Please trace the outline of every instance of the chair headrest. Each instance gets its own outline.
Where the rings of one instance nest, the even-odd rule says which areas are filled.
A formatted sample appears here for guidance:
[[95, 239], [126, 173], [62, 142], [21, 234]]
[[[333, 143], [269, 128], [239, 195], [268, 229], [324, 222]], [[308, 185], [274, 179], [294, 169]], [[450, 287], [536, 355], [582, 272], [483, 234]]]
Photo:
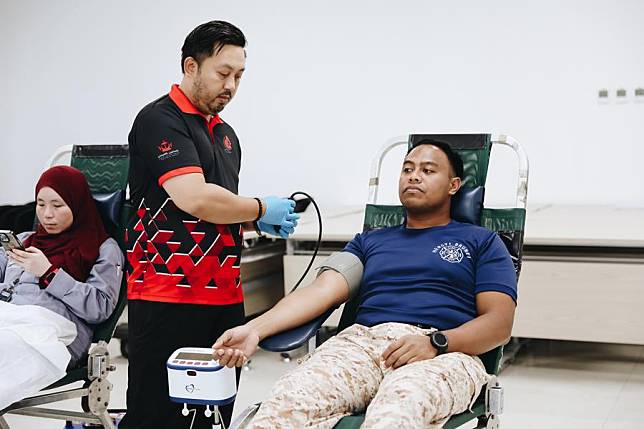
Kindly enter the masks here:
[[451, 209], [450, 213], [452, 218], [457, 221], [471, 224], [480, 225], [481, 221], [481, 212], [483, 208], [483, 204], [485, 189], [482, 185], [477, 187], [463, 187], [453, 196], [451, 204]]
[[96, 206], [104, 222], [108, 220], [114, 225], [118, 225], [121, 209], [125, 195], [125, 191], [121, 190], [110, 193], [93, 194], [93, 198], [96, 202]]

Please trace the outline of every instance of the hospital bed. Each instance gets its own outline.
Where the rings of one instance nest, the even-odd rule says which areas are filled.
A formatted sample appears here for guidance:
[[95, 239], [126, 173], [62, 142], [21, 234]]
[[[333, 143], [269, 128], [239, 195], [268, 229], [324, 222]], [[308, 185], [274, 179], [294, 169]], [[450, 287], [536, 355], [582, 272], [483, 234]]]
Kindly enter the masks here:
[[[112, 385], [108, 379], [109, 375], [115, 368], [111, 363], [107, 345], [112, 336], [118, 319], [126, 305], [126, 279], [124, 274], [117, 303], [112, 315], [105, 321], [94, 326], [93, 344], [83, 365], [70, 369], [65, 377], [42, 390], [39, 395], [21, 400], [0, 411], [0, 429], [10, 428], [7, 422], [2, 416], [6, 414], [15, 414], [97, 424], [110, 429], [116, 428], [107, 411], [109, 404]], [[126, 201], [126, 191], [129, 161], [127, 145], [78, 145], [62, 147], [51, 159], [49, 165], [59, 164], [61, 159], [71, 155], [71, 165], [82, 171], [86, 177], [107, 231], [118, 243], [124, 251], [124, 230], [130, 209]], [[80, 398], [83, 412], [46, 408], [41, 406], [73, 398]], [[80, 387], [75, 383], [83, 381]]]
[[[455, 196], [452, 202], [452, 217], [459, 221], [478, 224], [497, 232], [509, 251], [518, 277], [521, 270], [528, 181], [528, 161], [525, 153], [516, 140], [508, 136], [483, 134], [426, 135], [412, 134], [406, 139], [394, 139], [386, 144], [374, 159], [369, 184], [369, 202], [364, 210], [363, 230], [399, 225], [403, 222], [404, 209], [400, 206], [377, 205], [382, 163], [384, 156], [397, 146], [406, 145], [413, 147], [422, 139], [433, 139], [449, 143], [463, 158], [465, 171], [462, 188]], [[486, 179], [492, 145], [504, 145], [514, 150], [518, 158], [518, 178], [515, 207], [499, 209], [483, 208]], [[503, 351], [502, 345], [480, 356], [488, 372], [493, 377], [477, 400], [471, 411], [467, 411], [451, 418], [444, 427], [449, 429], [458, 427], [474, 419], [478, 419], [478, 428], [499, 428], [499, 415], [502, 411], [503, 391], [496, 377]], [[260, 345], [263, 349], [278, 352], [293, 350], [308, 343], [310, 351], [316, 346], [318, 331], [326, 319], [333, 313], [333, 309], [312, 321], [294, 329], [263, 340]], [[355, 297], [344, 304], [338, 326], [338, 332], [349, 326], [355, 321], [359, 297]], [[243, 411], [230, 426], [235, 429], [244, 428], [251, 420], [260, 405], [256, 404]], [[365, 415], [344, 417], [335, 427], [339, 429], [359, 428]], [[292, 242], [287, 246], [290, 252], [294, 251]]]

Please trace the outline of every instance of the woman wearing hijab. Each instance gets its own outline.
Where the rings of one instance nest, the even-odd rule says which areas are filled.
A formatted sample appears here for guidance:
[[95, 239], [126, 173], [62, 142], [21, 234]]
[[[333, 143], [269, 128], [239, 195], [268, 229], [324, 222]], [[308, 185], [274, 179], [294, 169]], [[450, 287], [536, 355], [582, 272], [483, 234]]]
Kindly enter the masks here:
[[19, 235], [25, 250], [0, 251], [0, 289], [4, 298], [0, 305], [0, 400], [0, 410], [12, 403], [40, 390], [63, 376], [68, 368], [76, 365], [88, 350], [92, 339], [93, 325], [106, 320], [115, 308], [121, 283], [123, 256], [118, 244], [106, 232], [84, 176], [78, 169], [65, 166], [55, 166], [44, 172], [36, 185], [36, 213], [39, 223], [37, 230]]

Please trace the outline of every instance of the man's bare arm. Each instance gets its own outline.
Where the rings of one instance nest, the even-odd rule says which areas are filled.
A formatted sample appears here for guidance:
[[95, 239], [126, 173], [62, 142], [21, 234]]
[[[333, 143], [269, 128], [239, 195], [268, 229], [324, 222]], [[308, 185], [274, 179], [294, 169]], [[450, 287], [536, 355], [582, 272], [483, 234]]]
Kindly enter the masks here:
[[251, 221], [257, 218], [258, 212], [258, 203], [252, 198], [238, 196], [224, 188], [214, 184], [206, 183], [203, 175], [199, 173], [190, 173], [171, 178], [164, 182], [162, 186], [179, 209], [205, 221], [218, 224], [230, 224]]
[[269, 311], [244, 325], [229, 329], [218, 338], [213, 346], [213, 355], [221, 364], [229, 367], [240, 366], [256, 351], [259, 342], [264, 338], [303, 324], [322, 314], [327, 310], [340, 304], [348, 299], [349, 287], [344, 277], [336, 271], [327, 270], [308, 286], [298, 289], [281, 300]]
[[476, 301], [478, 316], [474, 319], [454, 329], [443, 331], [448, 338], [448, 352], [461, 352], [472, 355], [479, 355], [508, 342], [510, 338], [516, 305], [512, 298], [506, 294], [498, 292], [483, 292], [476, 295]]
[[281, 300], [270, 310], [257, 318], [250, 321], [247, 325], [258, 334], [260, 340], [275, 334], [301, 325], [322, 314], [330, 308], [338, 306], [348, 299], [349, 288], [344, 277], [336, 271], [326, 270], [308, 286], [299, 288]]

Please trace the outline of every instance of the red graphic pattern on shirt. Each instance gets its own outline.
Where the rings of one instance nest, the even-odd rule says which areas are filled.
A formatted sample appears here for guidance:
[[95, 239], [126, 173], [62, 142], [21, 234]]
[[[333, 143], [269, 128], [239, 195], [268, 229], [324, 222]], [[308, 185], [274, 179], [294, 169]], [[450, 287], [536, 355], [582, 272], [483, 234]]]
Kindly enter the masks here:
[[[241, 226], [217, 225], [195, 219], [183, 219], [191, 216], [179, 211], [171, 199], [167, 199], [158, 211], [153, 215], [143, 200], [137, 211], [137, 220], [128, 238], [134, 241], [128, 245], [127, 257], [128, 261], [128, 298], [156, 301], [222, 305], [242, 302], [243, 298], [240, 276], [240, 247], [235, 240], [230, 228], [239, 228], [238, 234], [241, 238]], [[177, 216], [171, 221], [170, 212], [181, 217], [180, 226], [183, 230], [179, 232], [177, 228]]]

